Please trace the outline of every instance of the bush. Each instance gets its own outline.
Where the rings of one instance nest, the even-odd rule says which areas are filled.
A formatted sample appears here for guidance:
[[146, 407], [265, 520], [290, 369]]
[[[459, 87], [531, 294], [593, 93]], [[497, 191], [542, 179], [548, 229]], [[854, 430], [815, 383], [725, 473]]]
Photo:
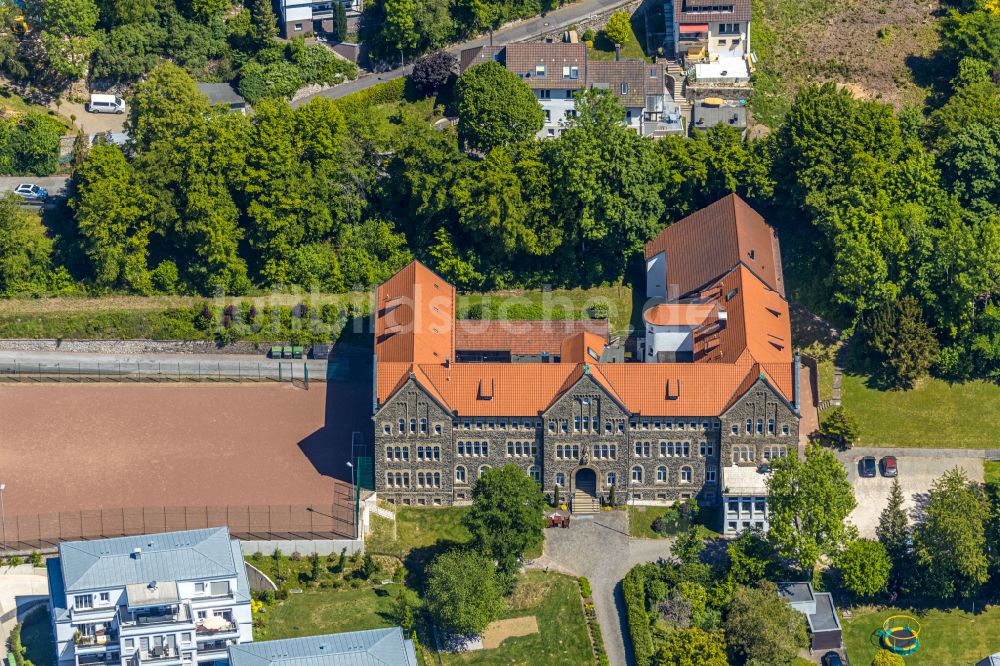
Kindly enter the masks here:
[[288, 590], [284, 588], [280, 588], [276, 590], [274, 595], [276, 600], [281, 601], [288, 599], [289, 594]]
[[879, 650], [875, 655], [871, 663], [874, 666], [904, 666], [905, 662], [902, 657], [887, 650]]
[[43, 559], [40, 553], [36, 551], [32, 551], [29, 556], [29, 560], [33, 567], [41, 567], [43, 564]]
[[584, 598], [588, 598], [592, 596], [592, 592], [591, 587], [589, 581], [586, 577], [581, 577], [578, 579], [581, 590], [581, 593]]
[[337, 100], [338, 104], [346, 114], [354, 112], [367, 113], [370, 107], [378, 106], [391, 103], [404, 101], [406, 92], [406, 78], [399, 78], [375, 85]]
[[614, 44], [625, 44], [632, 33], [629, 13], [623, 10], [619, 10], [612, 14], [604, 28], [605, 36]]
[[455, 56], [445, 51], [441, 51], [419, 59], [414, 65], [411, 79], [417, 91], [425, 95], [437, 93], [447, 85], [457, 64]]
[[268, 98], [288, 99], [303, 85], [304, 81], [297, 66], [292, 63], [286, 61], [264, 64], [254, 61], [249, 61], [241, 70], [239, 82], [237, 86], [238, 92], [252, 104], [257, 104], [260, 100]]
[[24, 562], [23, 558], [15, 555], [8, 558], [7, 562], [9, 566], [21, 566]]
[[593, 30], [589, 28], [583, 32], [582, 39], [585, 42], [592, 42], [595, 38], [595, 34]]
[[633, 647], [636, 666], [649, 666], [654, 653], [654, 646], [648, 618], [645, 608], [645, 576], [643, 566], [638, 566], [629, 571], [622, 583], [622, 589], [626, 610], [629, 631]]

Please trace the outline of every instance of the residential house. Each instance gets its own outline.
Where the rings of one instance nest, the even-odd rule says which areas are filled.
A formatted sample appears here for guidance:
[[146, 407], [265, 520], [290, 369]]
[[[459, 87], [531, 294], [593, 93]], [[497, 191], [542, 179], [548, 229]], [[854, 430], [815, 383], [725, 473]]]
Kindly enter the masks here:
[[750, 76], [746, 58], [750, 52], [751, 0], [667, 0], [664, 7], [667, 33], [667, 48], [680, 62], [703, 65], [697, 78], [745, 79]]
[[401, 627], [393, 627], [362, 631], [358, 631], [252, 643], [231, 646], [229, 650], [229, 661], [231, 666], [363, 666], [418, 666], [413, 640], [405, 639]]
[[545, 121], [538, 138], [559, 137], [575, 114], [575, 94], [586, 89], [607, 89], [625, 108], [627, 126], [643, 135], [656, 137], [684, 132], [679, 110], [665, 84], [665, 73], [662, 65], [648, 63], [640, 59], [623, 59], [612, 61], [595, 61], [589, 59], [586, 45], [582, 43], [518, 43], [495, 47], [476, 47], [464, 50], [460, 55], [460, 72], [487, 60], [495, 60], [520, 77], [534, 93], [545, 114]]
[[329, 21], [334, 18], [336, 3], [344, 4], [348, 18], [360, 16], [363, 9], [363, 0], [279, 0], [280, 22], [283, 36], [288, 40], [298, 36], [310, 36], [314, 31], [314, 22], [319, 21]]
[[[604, 322], [456, 320], [454, 287], [418, 262], [410, 263], [376, 291], [375, 382], [373, 397], [376, 490], [386, 501], [407, 505], [445, 505], [469, 503], [474, 482], [490, 467], [516, 464], [547, 492], [570, 500], [574, 511], [591, 511], [612, 498], [638, 504], [659, 504], [692, 498], [709, 505], [728, 500], [769, 459], [798, 454], [799, 404], [799, 361], [792, 353], [790, 322], [775, 231], [739, 197], [730, 195], [666, 228], [646, 246], [648, 305], [635, 359], [629, 359]], [[748, 512], [725, 524], [727, 535], [755, 525], [766, 529], [766, 491], [757, 486]]]
[[226, 527], [87, 541], [64, 542], [59, 545], [58, 557], [47, 560], [51, 615], [58, 666], [136, 666], [148, 662], [163, 666], [177, 666], [226, 661], [228, 646], [252, 641], [250, 592], [239, 541], [231, 538]]

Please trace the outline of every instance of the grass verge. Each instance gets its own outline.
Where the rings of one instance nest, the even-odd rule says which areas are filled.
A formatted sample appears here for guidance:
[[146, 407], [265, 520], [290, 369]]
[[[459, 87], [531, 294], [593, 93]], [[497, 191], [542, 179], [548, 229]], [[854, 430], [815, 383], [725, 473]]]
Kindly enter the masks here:
[[[984, 382], [969, 382], [962, 384], [950, 384], [942, 380], [927, 378], [919, 387], [909, 391], [880, 391], [866, 386], [867, 377], [845, 375], [843, 382], [843, 403], [846, 409], [858, 419], [861, 431], [860, 443], [864, 446], [888, 447], [987, 448], [995, 446], [994, 433], [1000, 429], [1000, 386]], [[968, 418], [973, 411], [978, 418]]]
[[[671, 537], [685, 530], [691, 525], [693, 521], [678, 516], [678, 512], [675, 506], [629, 506], [629, 528], [630, 536], [634, 538], [661, 539]], [[714, 536], [720, 526], [719, 512], [717, 507], [700, 507], [694, 518], [694, 523], [703, 527]], [[666, 520], [670, 526], [668, 533], [664, 535], [653, 530], [653, 523], [658, 519]]]
[[552, 666], [577, 666], [593, 662], [593, 653], [588, 635], [576, 579], [561, 575], [538, 572], [527, 572], [508, 602], [508, 610], [501, 615], [503, 619], [534, 615], [540, 631], [532, 635], [506, 638], [498, 648], [458, 654], [440, 654], [441, 660], [444, 665], [473, 664], [479, 666], [533, 666], [537, 664]]
[[884, 620], [894, 614], [913, 614], [921, 624], [920, 647], [916, 653], [905, 658], [907, 666], [938, 666], [946, 664], [974, 664], [997, 649], [995, 637], [1000, 636], [1000, 606], [989, 606], [975, 614], [955, 609], [918, 612], [911, 609], [863, 607], [855, 610], [851, 618], [843, 620], [843, 640], [853, 663], [869, 664], [878, 649], [878, 640], [875, 634], [881, 627]]
[[984, 462], [984, 483], [988, 485], [992, 484], [995, 485], [1000, 486], [1000, 462]]

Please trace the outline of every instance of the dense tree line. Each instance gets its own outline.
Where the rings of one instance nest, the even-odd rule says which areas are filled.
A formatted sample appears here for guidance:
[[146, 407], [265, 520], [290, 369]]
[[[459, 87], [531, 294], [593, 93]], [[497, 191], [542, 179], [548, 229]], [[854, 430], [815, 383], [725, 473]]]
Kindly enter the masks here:
[[[355, 76], [356, 68], [321, 45], [304, 46], [301, 40], [286, 46], [276, 42], [276, 18], [269, 0], [251, 0], [241, 9], [234, 8], [233, 0], [171, 0], [159, 3], [153, 0], [28, 0], [26, 14], [31, 30], [21, 37], [8, 30], [0, 35], [0, 70], [11, 77], [55, 90], [86, 75], [98, 85], [126, 84], [140, 79], [166, 58], [201, 80], [238, 80], [243, 94], [253, 102], [266, 97], [286, 97], [306, 83], [332, 83]], [[14, 10], [9, 2], [0, 7], [1, 17], [7, 25]]]

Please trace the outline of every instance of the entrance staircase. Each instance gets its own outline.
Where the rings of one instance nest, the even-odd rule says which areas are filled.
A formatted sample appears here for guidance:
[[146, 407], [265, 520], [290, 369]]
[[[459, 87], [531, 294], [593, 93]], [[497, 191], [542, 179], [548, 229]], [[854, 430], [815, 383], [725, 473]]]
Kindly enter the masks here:
[[600, 502], [596, 497], [581, 490], [577, 490], [573, 497], [571, 508], [573, 514], [594, 514], [600, 512]]
[[683, 73], [676, 60], [668, 58], [666, 61], [666, 72], [671, 78], [673, 85], [670, 92], [675, 102], [680, 107], [681, 117], [684, 119], [686, 131], [690, 126], [692, 121], [692, 106], [685, 96], [685, 80]]

